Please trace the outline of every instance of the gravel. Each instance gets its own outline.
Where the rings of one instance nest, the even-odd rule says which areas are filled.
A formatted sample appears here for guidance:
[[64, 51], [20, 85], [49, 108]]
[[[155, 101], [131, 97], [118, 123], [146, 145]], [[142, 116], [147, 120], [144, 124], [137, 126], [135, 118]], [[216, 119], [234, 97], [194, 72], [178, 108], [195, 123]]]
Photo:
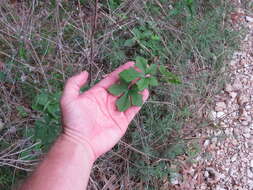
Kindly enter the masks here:
[[[195, 187], [195, 189], [200, 189], [205, 186], [206, 189], [225, 190], [253, 190], [253, 125], [252, 121], [253, 117], [253, 108], [252, 104], [253, 96], [253, 26], [249, 24], [249, 32], [242, 44], [241, 51], [234, 52], [233, 59], [230, 63], [231, 71], [231, 83], [226, 85], [224, 89], [225, 93], [221, 93], [217, 98], [217, 100], [225, 100], [215, 102], [214, 110], [209, 114], [210, 118], [216, 126], [221, 126], [218, 130], [222, 132], [226, 137], [219, 144], [216, 136], [217, 130], [211, 131], [212, 136], [211, 143], [207, 143], [207, 140], [203, 142], [204, 152], [209, 153], [211, 158], [208, 162], [203, 158], [202, 163], [204, 166], [202, 174], [205, 179], [202, 183]], [[252, 18], [246, 17], [247, 23], [252, 22]], [[202, 136], [206, 136], [206, 132], [202, 132]], [[209, 179], [211, 175], [213, 179]]]
[[235, 52], [229, 66], [231, 69], [230, 74], [232, 79], [230, 84], [226, 84], [223, 92], [215, 98], [216, 102], [213, 110], [209, 113], [209, 117], [217, 128], [204, 130], [196, 136], [203, 137], [202, 147], [203, 151], [198, 159], [194, 163], [190, 169], [192, 177], [191, 180], [195, 180], [194, 185], [188, 187], [188, 189], [205, 190], [253, 190], [253, 104], [252, 106], [253, 95], [253, 18], [245, 15], [244, 11], [240, 10], [242, 16], [246, 22], [244, 24], [248, 27], [249, 31], [242, 43], [240, 51]]

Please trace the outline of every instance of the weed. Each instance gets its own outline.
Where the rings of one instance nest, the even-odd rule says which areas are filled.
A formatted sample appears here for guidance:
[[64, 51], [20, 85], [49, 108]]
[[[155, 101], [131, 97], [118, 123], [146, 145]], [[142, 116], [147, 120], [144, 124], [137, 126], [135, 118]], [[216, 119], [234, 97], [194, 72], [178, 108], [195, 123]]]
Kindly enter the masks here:
[[[32, 106], [32, 110], [37, 111], [43, 113], [43, 117], [40, 119], [36, 120], [34, 129], [34, 140], [37, 141], [41, 141], [41, 145], [43, 149], [48, 150], [49, 147], [54, 141], [58, 135], [60, 131], [60, 107], [59, 105], [61, 93], [57, 93], [53, 94], [45, 92], [43, 92], [36, 96]], [[30, 133], [28, 130], [28, 134]]]
[[[126, 111], [129, 107], [134, 106], [140, 106], [143, 104], [142, 95], [139, 93], [142, 91], [149, 88], [151, 86], [158, 86], [158, 81], [156, 76], [157, 72], [157, 65], [155, 64], [148, 65], [148, 63], [146, 59], [141, 56], [136, 57], [136, 62], [135, 66], [140, 69], [140, 73], [133, 68], [127, 69], [119, 73], [119, 82], [109, 87], [108, 91], [113, 95], [120, 96], [116, 103], [117, 107], [119, 111]], [[167, 69], [163, 66], [159, 66], [159, 70], [162, 75], [162, 79], [169, 82], [176, 84], [181, 84], [181, 82], [176, 75], [166, 70]]]
[[11, 170], [8, 168], [1, 168], [0, 171], [0, 175], [1, 173], [0, 178], [0, 185], [1, 189], [7, 190], [8, 188], [9, 190], [9, 185], [12, 184], [12, 177]]

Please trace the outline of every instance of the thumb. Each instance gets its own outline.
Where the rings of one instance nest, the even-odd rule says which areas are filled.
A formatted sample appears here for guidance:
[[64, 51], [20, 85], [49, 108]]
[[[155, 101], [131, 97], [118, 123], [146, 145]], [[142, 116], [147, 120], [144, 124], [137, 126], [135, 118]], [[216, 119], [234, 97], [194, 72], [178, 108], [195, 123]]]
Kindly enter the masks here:
[[88, 78], [88, 72], [86, 71], [84, 71], [68, 79], [67, 83], [66, 84], [64, 89], [62, 98], [67, 101], [74, 99], [78, 97], [80, 93], [80, 89], [86, 82]]

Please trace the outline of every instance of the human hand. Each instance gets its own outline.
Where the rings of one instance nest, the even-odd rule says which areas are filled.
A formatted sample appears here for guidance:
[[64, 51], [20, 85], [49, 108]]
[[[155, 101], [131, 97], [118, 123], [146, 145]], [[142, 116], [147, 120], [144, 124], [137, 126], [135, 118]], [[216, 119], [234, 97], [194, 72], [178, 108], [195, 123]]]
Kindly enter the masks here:
[[[112, 148], [120, 139], [126, 131], [129, 124], [140, 109], [140, 107], [133, 106], [124, 112], [119, 112], [115, 105], [117, 98], [106, 91], [107, 89], [119, 79], [118, 74], [124, 70], [134, 66], [134, 62], [128, 62], [117, 69], [89, 90], [81, 94], [80, 93], [80, 89], [86, 82], [89, 74], [85, 71], [69, 79], [66, 84], [61, 101], [61, 105], [64, 134], [65, 135], [76, 140], [87, 148], [89, 148], [93, 155], [94, 160]], [[143, 101], [147, 100], [149, 94], [147, 88], [142, 92], [143, 96]]]

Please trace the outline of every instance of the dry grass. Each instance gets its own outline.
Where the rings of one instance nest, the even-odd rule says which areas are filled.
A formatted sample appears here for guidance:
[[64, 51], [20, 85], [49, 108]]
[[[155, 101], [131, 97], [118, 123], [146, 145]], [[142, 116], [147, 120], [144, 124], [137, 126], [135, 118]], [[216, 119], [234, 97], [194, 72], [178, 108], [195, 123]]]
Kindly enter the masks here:
[[[230, 9], [226, 1], [213, 0], [205, 1], [200, 0], [196, 6], [197, 14], [192, 17], [186, 7], [179, 8], [180, 12], [175, 16], [170, 14], [177, 6], [172, 6], [177, 1], [168, 2], [156, 0], [148, 1], [131, 0], [117, 1], [84, 1], [54, 1], [16, 1], [12, 4], [4, 0], [0, 2], [0, 60], [5, 65], [0, 70], [4, 75], [4, 80], [0, 80], [0, 118], [4, 124], [4, 128], [0, 130], [0, 165], [4, 166], [8, 165], [15, 168], [27, 170], [31, 169], [36, 159], [30, 159], [31, 155], [37, 159], [43, 148], [35, 148], [37, 141], [33, 139], [36, 121], [45, 120], [47, 112], [34, 109], [33, 105], [37, 95], [45, 92], [51, 97], [62, 90], [65, 80], [74, 73], [87, 69], [91, 74], [90, 85], [92, 85], [125, 61], [133, 60], [137, 54], [144, 56], [151, 62], [165, 65], [173, 72], [179, 75], [183, 79], [183, 84], [179, 86], [164, 84], [160, 87], [151, 90], [151, 98], [144, 107], [141, 114], [136, 117], [127, 134], [114, 149], [101, 158], [96, 163], [90, 179], [89, 189], [167, 189], [171, 187], [169, 180], [173, 173], [178, 173], [179, 165], [170, 154], [176, 149], [174, 145], [192, 148], [197, 138], [193, 135], [198, 131], [209, 125], [204, 117], [213, 96], [221, 89], [225, 78], [220, 70], [224, 65], [224, 61], [236, 45], [237, 36], [227, 26], [227, 16]], [[159, 44], [149, 38], [140, 39], [134, 31], [144, 26], [142, 33], [147, 32], [159, 37]], [[183, 160], [195, 159], [184, 151], [179, 154]], [[24, 176], [14, 170], [9, 169], [14, 173], [12, 177], [18, 179]], [[111, 2], [122, 2], [114, 9], [107, 5]], [[136, 39], [132, 46], [123, 45], [129, 39]], [[10, 180], [9, 186], [17, 181]], [[20, 152], [27, 152], [24, 158]], [[50, 118], [52, 122], [58, 123], [54, 119]], [[25, 151], [32, 148], [32, 152]], [[2, 184], [3, 188], [7, 186]]]

